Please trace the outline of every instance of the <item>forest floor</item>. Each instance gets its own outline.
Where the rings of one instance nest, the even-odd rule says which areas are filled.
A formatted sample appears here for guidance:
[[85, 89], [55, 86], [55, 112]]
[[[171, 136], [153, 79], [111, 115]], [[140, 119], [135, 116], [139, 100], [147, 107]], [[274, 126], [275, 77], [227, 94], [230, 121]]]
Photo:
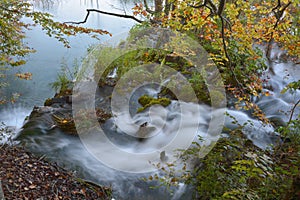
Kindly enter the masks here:
[[100, 186], [92, 182], [78, 178], [73, 174], [58, 166], [57, 164], [48, 162], [41, 157], [39, 158], [24, 149], [25, 148], [6, 145], [1, 145], [0, 150], [0, 200], [6, 199], [40, 199], [38, 200], [50, 199], [110, 199], [112, 188]]

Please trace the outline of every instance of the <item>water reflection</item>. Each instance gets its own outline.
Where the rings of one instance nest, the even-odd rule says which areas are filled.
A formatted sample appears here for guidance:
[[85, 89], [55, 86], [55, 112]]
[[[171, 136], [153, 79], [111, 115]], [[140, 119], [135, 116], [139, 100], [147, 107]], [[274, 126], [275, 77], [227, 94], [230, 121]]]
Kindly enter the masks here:
[[[84, 7], [95, 8], [99, 9], [105, 5], [110, 5], [110, 7], [115, 9], [118, 10], [124, 10], [129, 11], [134, 5], [136, 3], [141, 2], [137, 0], [114, 0], [110, 1], [102, 0], [80, 0], [80, 6]], [[30, 2], [35, 6], [33, 7], [40, 9], [44, 11], [55, 11], [60, 5], [61, 4], [67, 4], [75, 1], [69, 0], [31, 0]], [[149, 1], [150, 3], [153, 1]]]
[[[71, 48], [67, 49], [54, 38], [48, 38], [38, 25], [25, 33], [28, 37], [24, 39], [24, 42], [30, 44], [28, 45], [38, 51], [37, 52], [26, 57], [27, 61], [26, 65], [15, 69], [15, 71], [10, 71], [10, 75], [16, 72], [31, 72], [33, 75], [31, 80], [25, 82], [21, 80], [15, 79], [15, 76], [12, 76], [12, 80], [8, 80], [11, 87], [4, 91], [5, 95], [9, 97], [11, 93], [17, 93], [21, 95], [19, 102], [26, 105], [27, 108], [31, 108], [35, 105], [43, 105], [43, 102], [48, 98], [54, 96], [54, 90], [48, 85], [56, 80], [57, 75], [60, 71], [62, 59], [64, 58], [68, 66], [72, 68], [75, 59], [80, 61], [86, 54], [86, 50], [90, 45], [102, 43], [111, 37], [107, 35], [100, 36], [100, 41], [93, 39], [86, 35], [82, 35], [75, 37], [69, 37]], [[103, 10], [113, 12], [121, 12], [112, 8], [110, 4], [112, 4], [118, 7], [122, 7], [123, 5], [120, 0], [114, 0], [110, 1], [106, 0], [31, 0], [30, 2], [34, 4], [34, 9], [51, 13], [57, 21], [82, 21], [86, 14], [86, 9], [91, 7], [91, 5], [95, 6], [99, 5], [100, 9]], [[87, 22], [83, 26], [101, 29], [109, 31], [114, 36], [128, 31], [135, 23], [133, 20], [104, 15], [96, 13], [92, 13]], [[132, 2], [128, 6], [129, 9], [135, 5]]]
[[48, 11], [57, 9], [59, 5], [60, 1], [58, 0], [32, 0], [31, 2], [34, 6], [36, 8], [40, 9], [44, 11]]
[[83, 3], [84, 6], [88, 6], [94, 8], [94, 5], [97, 9], [101, 8], [99, 7], [100, 3], [99, 5], [99, 0], [80, 0], [80, 4], [82, 5]]

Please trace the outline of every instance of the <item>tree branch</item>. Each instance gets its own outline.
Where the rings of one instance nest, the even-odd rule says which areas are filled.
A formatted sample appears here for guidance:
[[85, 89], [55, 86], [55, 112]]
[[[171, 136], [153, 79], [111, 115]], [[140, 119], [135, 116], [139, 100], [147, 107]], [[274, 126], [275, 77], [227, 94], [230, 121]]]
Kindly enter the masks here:
[[203, 0], [205, 1], [203, 3], [199, 5], [195, 5], [189, 4], [187, 5], [193, 8], [198, 8], [205, 7], [207, 4], [207, 0]]
[[221, 20], [221, 34], [223, 47], [225, 55], [228, 60], [229, 66], [229, 68], [239, 88], [242, 89], [243, 87], [243, 85], [239, 82], [238, 78], [237, 78], [233, 68], [232, 65], [231, 57], [229, 56], [226, 43], [225, 34], [225, 24], [224, 20], [225, 21], [222, 15], [219, 15], [219, 16]]
[[[277, 27], [279, 23], [282, 19], [284, 12], [288, 7], [291, 3], [292, 2], [288, 2], [281, 10], [280, 7], [282, 6], [280, 0], [278, 0], [278, 4], [272, 9], [272, 12], [274, 12], [276, 19], [277, 19], [273, 27], [273, 29], [274, 31]], [[269, 61], [271, 61], [271, 50], [273, 42], [273, 38], [274, 32], [271, 32], [271, 35], [267, 45], [266, 56]], [[277, 12], [275, 11], [278, 10]]]
[[147, 12], [151, 14], [155, 14], [155, 11], [151, 10], [148, 5], [147, 0], [144, 0], [144, 5], [146, 9]]
[[143, 21], [138, 19], [135, 17], [130, 15], [122, 14], [113, 13], [99, 10], [97, 9], [87, 9], [87, 14], [84, 20], [80, 22], [72, 22], [74, 21], [67, 22], [63, 22], [66, 24], [70, 23], [71, 24], [82, 24], [86, 23], [90, 14], [90, 12], [96, 12], [102, 14], [113, 16], [124, 18], [131, 19], [139, 23], [142, 23]]
[[242, 88], [242, 84], [241, 84], [236, 76], [232, 67], [232, 62], [227, 48], [225, 34], [225, 22], [228, 23], [230, 29], [231, 31], [231, 25], [229, 21], [222, 15], [226, 4], [226, 0], [220, 0], [218, 8], [217, 7], [211, 0], [204, 0], [204, 1], [202, 4], [198, 5], [192, 5], [188, 4], [193, 8], [198, 8], [205, 7], [209, 9], [210, 11], [210, 13], [206, 18], [210, 17], [208, 16], [213, 16], [215, 15], [219, 17], [221, 21], [221, 31], [222, 43], [224, 51], [225, 56], [228, 60], [229, 68], [235, 80], [240, 88]]
[[277, 28], [277, 27], [279, 23], [282, 19], [284, 12], [288, 7], [291, 3], [292, 2], [288, 2], [282, 9], [277, 11], [278, 12], [273, 11], [275, 14], [277, 20], [273, 28], [273, 29]]
[[211, 10], [213, 13], [211, 14], [217, 14], [218, 12], [216, 5], [210, 0], [207, 0], [207, 3], [211, 6]]
[[225, 8], [226, 0], [220, 0], [220, 1], [217, 13], [220, 17], [221, 16]]
[[205, 20], [209, 17], [213, 15], [214, 13], [215, 15], [213, 8], [210, 7], [206, 4], [208, 4], [208, 0], [204, 0], [204, 2], [203, 3], [199, 5], [195, 5], [189, 4], [187, 5], [193, 8], [200, 8], [205, 7], [209, 9], [210, 11], [209, 15], [205, 18]]
[[292, 109], [291, 112], [290, 117], [288, 123], [289, 125], [291, 123], [294, 113], [294, 112], [296, 108], [300, 103], [300, 98], [295, 104]]
[[211, 0], [203, 0], [205, 1], [201, 4], [199, 5], [195, 5], [187, 4], [191, 7], [194, 8], [198, 8], [205, 7], [209, 9], [210, 11], [209, 17], [210, 15], [214, 15], [217, 14], [217, 8]]
[[275, 6], [272, 10], [272, 12], [275, 12], [275, 10], [281, 7], [281, 0], [278, 0], [277, 3], [276, 8]]
[[0, 9], [10, 12], [19, 13], [20, 11], [16, 9], [12, 10], [8, 9], [9, 8], [4, 7], [1, 5], [0, 4]]

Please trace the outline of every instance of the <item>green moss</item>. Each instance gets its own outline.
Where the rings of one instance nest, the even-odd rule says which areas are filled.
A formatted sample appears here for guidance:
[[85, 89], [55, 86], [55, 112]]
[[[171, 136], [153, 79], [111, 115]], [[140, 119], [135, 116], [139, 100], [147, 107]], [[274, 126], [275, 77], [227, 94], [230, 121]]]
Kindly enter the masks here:
[[[175, 71], [177, 71], [181, 74], [190, 82], [193, 89], [194, 90], [192, 94], [186, 94], [186, 90], [184, 94], [182, 92], [182, 96], [171, 96], [170, 99], [186, 99], [186, 96], [196, 96], [199, 101], [207, 104], [211, 103], [210, 95], [205, 81], [198, 69], [193, 63], [182, 56], [172, 52], [160, 49], [143, 48], [141, 45], [137, 50], [127, 51], [124, 55], [121, 48], [105, 47], [102, 48], [98, 56], [99, 60], [95, 66], [95, 78], [98, 82], [99, 88], [110, 83], [108, 82], [112, 80], [108, 78], [109, 74], [116, 72], [116, 77], [114, 78], [114, 82], [118, 82], [123, 75], [130, 71], [136, 70], [136, 74], [140, 74], [138, 66], [154, 64], [158, 64], [154, 68], [150, 67], [149, 68], [145, 67], [145, 71], [154, 77], [164, 77], [161, 79], [171, 76], [171, 68]], [[126, 39], [125, 44], [132, 42], [136, 46], [140, 45], [135, 43], [138, 42], [139, 38], [143, 38], [147, 29], [143, 26], [137, 26], [131, 30], [130, 37]], [[135, 76], [135, 81], [144, 81], [144, 76]], [[141, 102], [144, 108], [140, 108], [139, 111], [143, 111], [150, 102]], [[161, 101], [154, 103], [154, 100], [148, 107], [154, 104], [165, 104]], [[165, 85], [169, 88], [176, 88], [176, 85]], [[122, 41], [120, 45], [124, 45], [124, 41]], [[169, 97], [169, 91], [165, 94]], [[113, 59], [113, 62], [107, 62]], [[164, 94], [165, 90], [161, 92]], [[189, 88], [188, 91], [192, 91]], [[146, 101], [144, 99], [140, 101]], [[104, 66], [105, 70], [103, 71]]]
[[138, 101], [143, 107], [150, 103], [151, 100], [154, 99], [154, 98], [147, 95], [145, 95], [141, 96], [138, 100]]
[[167, 98], [160, 98], [156, 99], [152, 97], [147, 95], [144, 95], [140, 97], [138, 101], [143, 107], [139, 108], [137, 111], [137, 112], [141, 112], [145, 110], [146, 108], [151, 107], [151, 106], [156, 104], [161, 105], [165, 107], [167, 107], [171, 102], [171, 100]]
[[45, 100], [44, 105], [45, 106], [51, 106], [53, 103], [52, 98], [49, 98]]

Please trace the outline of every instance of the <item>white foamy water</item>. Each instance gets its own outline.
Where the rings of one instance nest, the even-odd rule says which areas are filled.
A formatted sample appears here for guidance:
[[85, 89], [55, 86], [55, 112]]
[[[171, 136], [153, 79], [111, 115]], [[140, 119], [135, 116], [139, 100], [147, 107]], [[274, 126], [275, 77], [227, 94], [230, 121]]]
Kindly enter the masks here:
[[[139, 171], [141, 163], [148, 165], [150, 160], [153, 162], [158, 162], [171, 161], [174, 156], [174, 150], [180, 148], [183, 144], [189, 146], [192, 141], [196, 141], [197, 136], [201, 136], [208, 140], [204, 140], [209, 143], [210, 139], [207, 139], [209, 135], [207, 132], [209, 124], [211, 120], [211, 110], [208, 106], [181, 102], [180, 106], [175, 100], [172, 104], [165, 108], [159, 106], [155, 106], [147, 111], [138, 114], [134, 116], [119, 115], [120, 119], [128, 122], [132, 119], [139, 124], [147, 122], [147, 126], [154, 128], [155, 134], [148, 138], [143, 141], [132, 140], [128, 142], [122, 140], [119, 148], [127, 151], [133, 154], [145, 154], [149, 152], [154, 152], [155, 157], [140, 156], [139, 159], [132, 159], [125, 157], [118, 157], [108, 148], [103, 147], [101, 141], [97, 141], [97, 137], [91, 137], [90, 142], [96, 145], [89, 146], [95, 149], [99, 149], [111, 160], [116, 160], [117, 164], [133, 171]], [[61, 132], [57, 129], [51, 130], [44, 134], [43, 126], [36, 126], [34, 130], [29, 130], [32, 132], [30, 136], [21, 139], [32, 151], [41, 154], [45, 154], [51, 159], [72, 170], [76, 170], [79, 175], [105, 185], [111, 184], [113, 188], [116, 199], [168, 199], [179, 200], [185, 191], [186, 185], [180, 184], [173, 197], [162, 188], [154, 190], [149, 189], [149, 184], [139, 180], [143, 177], [147, 177], [153, 173], [141, 173], [139, 174], [122, 172], [106, 166], [106, 163], [101, 162], [89, 147], [87, 150], [78, 137], [69, 136]], [[109, 135], [115, 134], [119, 135], [123, 133], [115, 127], [114, 120], [107, 121], [107, 128], [103, 130]], [[134, 126], [133, 123], [127, 123], [127, 126]], [[159, 119], [163, 119], [163, 123], [158, 123]], [[162, 156], [162, 151], [166, 152]], [[173, 143], [170, 147], [167, 145]], [[130, 128], [125, 130], [132, 130]]]
[[[262, 79], [265, 81], [264, 86], [264, 92], [269, 92], [270, 96], [262, 96], [255, 101], [259, 107], [263, 110], [266, 115], [266, 117], [274, 121], [280, 125], [284, 125], [290, 120], [291, 116], [291, 110], [300, 98], [300, 90], [292, 91], [288, 91], [282, 94], [282, 90], [290, 83], [300, 80], [300, 65], [289, 62], [282, 62], [281, 59], [285, 52], [281, 50], [275, 45], [272, 51], [271, 59], [273, 60], [272, 65], [272, 69], [273, 73], [269, 71], [263, 73]], [[297, 107], [291, 119], [296, 119], [300, 113], [299, 107]]]
[[[248, 115], [242, 112], [233, 110], [228, 110], [227, 112], [230, 116], [231, 117], [227, 116], [225, 122], [225, 126], [233, 130], [239, 128], [243, 125], [242, 130], [245, 135], [249, 139], [257, 146], [263, 149], [265, 149], [276, 143], [278, 139], [276, 136], [275, 131], [273, 126], [269, 124], [265, 124], [262, 122], [258, 120], [250, 118]], [[233, 123], [235, 121], [238, 123]], [[234, 119], [231, 118], [233, 117]]]
[[[115, 119], [114, 124], [111, 128], [111, 131], [116, 131], [119, 133], [126, 133], [138, 138], [143, 138], [146, 140], [142, 142], [138, 141], [131, 145], [128, 151], [133, 152], [142, 153], [160, 150], [160, 151], [164, 150], [163, 148], [175, 138], [181, 134], [186, 138], [191, 137], [192, 139], [198, 136], [205, 137], [208, 130], [208, 127], [211, 116], [210, 107], [203, 105], [173, 101], [167, 108], [157, 105], [152, 106], [149, 110], [137, 114], [132, 117], [126, 114], [128, 112], [119, 113]], [[184, 142], [184, 138], [178, 140], [181, 144], [178, 143], [174, 144], [178, 149]], [[145, 127], [141, 125], [146, 124]], [[191, 143], [191, 140], [187, 141]]]
[[2, 144], [6, 143], [10, 140], [15, 138], [18, 134], [22, 127], [24, 123], [25, 118], [30, 114], [31, 110], [32, 109], [25, 108], [19, 105], [10, 105], [0, 109], [0, 123], [2, 123], [2, 129], [4, 130], [0, 130], [0, 144]]
[[[218, 112], [223, 114], [223, 110], [211, 112], [211, 107], [189, 103], [182, 104], [184, 108], [182, 112], [175, 101], [167, 108], [153, 106], [149, 112], [139, 113], [132, 117], [128, 113], [119, 112], [115, 120], [110, 120], [106, 125], [107, 134], [113, 135], [120, 144], [116, 145], [130, 153], [141, 153], [154, 152], [156, 161], [164, 159], [171, 159], [173, 154], [172, 149], [162, 148], [173, 140], [178, 132], [190, 134], [194, 137], [201, 136], [205, 139], [202, 144], [209, 145], [211, 141], [216, 139], [212, 132], [223, 126], [222, 122], [211, 121], [211, 116]], [[79, 138], [64, 134], [57, 129], [49, 130], [41, 126], [37, 126], [28, 131], [31, 135], [21, 140], [36, 153], [43, 154], [67, 168], [74, 171], [84, 178], [90, 179], [98, 183], [107, 185], [111, 184], [115, 194], [115, 199], [170, 199], [177, 200], [182, 199], [182, 195], [185, 191], [186, 185], [180, 183], [178, 188], [175, 192], [173, 198], [163, 190], [158, 189], [154, 190], [149, 189], [149, 184], [141, 181], [139, 179], [150, 174], [133, 174], [121, 172], [108, 167], [102, 163], [84, 147]], [[25, 68], [34, 74], [30, 87], [16, 87], [22, 92], [26, 91], [26, 101], [41, 103], [47, 98], [52, 96], [52, 90], [47, 85], [54, 80], [59, 69], [62, 54], [68, 59], [78, 58], [85, 53], [85, 49], [90, 42], [79, 37], [71, 39], [71, 43], [74, 48], [66, 50], [53, 39], [46, 38], [39, 29], [30, 31], [28, 40], [39, 52], [31, 56]], [[300, 96], [299, 92], [282, 94], [279, 92], [290, 82], [300, 79], [299, 65], [294, 65], [290, 63], [274, 63], [274, 69], [275, 75], [268, 73], [264, 75], [268, 82], [265, 91], [269, 91], [272, 96], [258, 98], [256, 102], [269, 118], [274, 118], [285, 123], [289, 120], [289, 111]], [[246, 124], [243, 130], [247, 137], [253, 141], [258, 147], [267, 148], [273, 141], [274, 128], [270, 125], [265, 125], [261, 122], [240, 111], [230, 110], [229, 114], [235, 117], [240, 125]], [[54, 7], [44, 9], [54, 13], [61, 20], [71, 20], [80, 21], [85, 17], [85, 9], [98, 5], [98, 1], [93, 1], [66, 0], [54, 5]], [[26, 117], [32, 110], [17, 105], [0, 109], [0, 122], [3, 121], [11, 132], [7, 132], [4, 140], [0, 142], [7, 142], [9, 137], [14, 137], [20, 130]], [[104, 28], [114, 34], [128, 30], [134, 23], [129, 20], [120, 21], [119, 19], [103, 15], [91, 14], [87, 26]], [[147, 162], [147, 156], [138, 161], [123, 157], [118, 160], [119, 165], [127, 165], [137, 169], [139, 162]], [[140, 141], [120, 137], [125, 133], [131, 136], [139, 136], [143, 134], [150, 138]], [[231, 123], [232, 119], [226, 116], [225, 125], [231, 129], [239, 127]], [[101, 9], [106, 10], [111, 9], [107, 1], [100, 1]], [[181, 134], [174, 146], [187, 141], [185, 135]], [[279, 55], [279, 51], [273, 51], [274, 60]], [[150, 91], [149, 95], [156, 95], [157, 91]], [[293, 120], [299, 113], [299, 108], [297, 108]], [[144, 129], [139, 126], [148, 123]], [[118, 1], [108, 2], [115, 5]], [[49, 55], [49, 48], [53, 53]]]
[[[180, 107], [178, 102], [174, 101], [166, 108], [159, 106], [152, 106], [149, 110], [132, 116], [122, 110], [117, 114], [115, 119], [108, 120], [104, 126], [104, 130], [112, 142], [117, 142], [116, 146], [130, 153], [139, 154], [152, 152], [156, 157], [142, 157], [138, 160], [131, 159], [128, 157], [119, 157], [116, 161], [118, 165], [138, 170], [139, 163], [144, 163], [150, 160], [157, 162], [164, 160], [172, 159], [173, 155], [172, 149], [165, 148], [177, 135], [178, 131], [184, 133], [193, 133], [193, 139], [200, 135], [204, 140], [203, 144], [207, 145], [215, 139], [213, 135], [208, 133], [209, 128], [219, 127], [224, 125], [221, 123], [211, 123], [211, 117], [215, 114], [219, 115], [224, 110], [213, 110], [207, 106], [183, 102]], [[149, 189], [149, 185], [139, 180], [141, 178], [151, 174], [140, 174], [124, 173], [106, 166], [92, 153], [83, 146], [79, 138], [67, 135], [56, 130], [46, 131], [40, 127], [34, 130], [35, 134], [30, 136], [22, 141], [26, 143], [36, 152], [43, 154], [71, 170], [75, 170], [80, 175], [86, 178], [105, 185], [111, 184], [115, 192], [115, 199], [123, 198], [138, 199], [170, 199], [173, 198], [162, 190], [153, 190]], [[274, 127], [270, 125], [266, 125], [259, 121], [240, 111], [232, 110], [228, 110], [228, 113], [235, 118], [240, 125], [245, 125], [243, 129], [244, 134], [258, 146], [265, 149], [274, 142]], [[277, 110], [280, 109], [288, 111], [299, 96], [298, 90], [295, 94], [287, 93], [283, 95], [278, 92], [288, 83], [271, 77], [271, 81], [267, 84], [277, 85], [278, 89], [268, 90], [274, 95], [267, 97], [262, 97], [257, 100], [259, 106], [267, 113], [267, 117], [275, 116], [285, 121], [289, 118]], [[181, 195], [185, 193], [186, 186], [181, 183], [174, 194], [173, 199], [181, 199]], [[240, 127], [236, 124], [232, 124], [232, 119], [226, 116], [225, 121], [225, 126], [232, 129]], [[93, 148], [97, 149], [102, 143], [91, 137], [90, 140], [94, 143]], [[108, 159], [117, 159], [111, 153], [108, 147], [106, 151]], [[173, 144], [177, 145], [185, 141], [185, 135], [183, 133], [178, 141]], [[134, 136], [139, 136], [139, 134], [145, 134], [143, 140], [137, 140]], [[13, 115], [12, 111], [6, 110], [5, 113], [9, 113]], [[20, 113], [17, 109], [14, 114]], [[15, 121], [17, 119], [6, 120], [9, 121]], [[155, 95], [152, 90], [151, 95]], [[17, 120], [22, 123], [23, 120]], [[123, 135], [129, 134], [128, 137]]]

